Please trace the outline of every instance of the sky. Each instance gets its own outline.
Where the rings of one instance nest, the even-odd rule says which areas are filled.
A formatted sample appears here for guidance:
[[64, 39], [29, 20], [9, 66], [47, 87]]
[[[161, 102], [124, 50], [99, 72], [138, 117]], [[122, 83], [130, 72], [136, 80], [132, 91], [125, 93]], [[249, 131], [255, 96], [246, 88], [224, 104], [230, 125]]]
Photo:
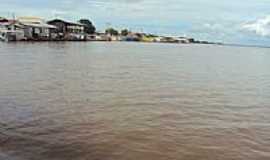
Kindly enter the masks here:
[[71, 21], [76, 21], [82, 18], [88, 18], [96, 25], [97, 29], [101, 31], [108, 27], [114, 27], [118, 29], [128, 28], [133, 31], [140, 31], [156, 34], [178, 36], [188, 36], [196, 39], [227, 43], [270, 46], [270, 0], [42, 0], [0, 0], [0, 16], [11, 17], [13, 13], [17, 16], [37, 16], [47, 18], [45, 19], [62, 18]]

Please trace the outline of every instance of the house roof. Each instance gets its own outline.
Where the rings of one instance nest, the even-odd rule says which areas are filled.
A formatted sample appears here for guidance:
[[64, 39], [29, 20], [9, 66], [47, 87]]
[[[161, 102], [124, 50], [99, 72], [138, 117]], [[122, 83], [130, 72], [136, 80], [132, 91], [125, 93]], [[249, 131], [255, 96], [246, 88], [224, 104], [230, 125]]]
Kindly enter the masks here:
[[41, 18], [37, 17], [32, 17], [28, 16], [30, 17], [26, 16], [24, 17], [18, 17], [17, 20], [22, 23], [45, 23], [45, 20]]
[[8, 22], [8, 19], [1, 17], [0, 18], [0, 23]]
[[52, 29], [57, 28], [55, 26], [46, 24], [45, 20], [41, 18], [37, 17], [19, 17], [18, 19], [19, 23], [25, 26], [27, 26], [39, 28], [50, 28]]
[[51, 20], [46, 23], [50, 24], [58, 22], [64, 23], [68, 25], [72, 25], [81, 26], [85, 26], [85, 24], [73, 22], [69, 22], [64, 20], [58, 19], [53, 19], [55, 20]]
[[21, 23], [22, 25], [31, 27], [40, 28], [44, 28], [55, 29], [56, 27], [55, 26], [44, 23]]
[[0, 25], [5, 26], [13, 25], [17, 23], [17, 21], [15, 20], [7, 20], [7, 19], [4, 21], [0, 21]]

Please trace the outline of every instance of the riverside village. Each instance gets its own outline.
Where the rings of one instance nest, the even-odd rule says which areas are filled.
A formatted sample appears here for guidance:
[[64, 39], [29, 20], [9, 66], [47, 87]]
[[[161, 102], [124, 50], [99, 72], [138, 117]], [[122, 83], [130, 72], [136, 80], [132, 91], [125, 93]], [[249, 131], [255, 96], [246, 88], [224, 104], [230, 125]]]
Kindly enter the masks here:
[[141, 42], [164, 43], [193, 43], [210, 44], [210, 42], [204, 41], [198, 41], [188, 37], [181, 37], [163, 36], [145, 33], [133, 32], [127, 29], [119, 31], [111, 27], [107, 28], [104, 32], [97, 32], [95, 27], [90, 20], [86, 19], [82, 19], [76, 22], [70, 22], [62, 19], [58, 19], [46, 20], [42, 18], [36, 17], [19, 17], [11, 19], [0, 17], [0, 40], [5, 42], [20, 41], [130, 41]]

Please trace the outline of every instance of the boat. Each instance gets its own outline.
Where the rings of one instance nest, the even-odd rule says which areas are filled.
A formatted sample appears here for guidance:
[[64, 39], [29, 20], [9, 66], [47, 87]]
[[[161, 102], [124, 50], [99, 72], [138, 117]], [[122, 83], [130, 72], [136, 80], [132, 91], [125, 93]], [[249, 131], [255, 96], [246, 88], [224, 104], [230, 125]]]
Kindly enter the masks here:
[[25, 39], [24, 34], [24, 32], [19, 30], [0, 30], [0, 40], [5, 42], [16, 41], [20, 41]]
[[25, 39], [23, 27], [14, 20], [7, 20], [5, 21], [1, 21], [0, 24], [0, 40], [5, 42], [14, 41], [18, 41], [23, 40]]

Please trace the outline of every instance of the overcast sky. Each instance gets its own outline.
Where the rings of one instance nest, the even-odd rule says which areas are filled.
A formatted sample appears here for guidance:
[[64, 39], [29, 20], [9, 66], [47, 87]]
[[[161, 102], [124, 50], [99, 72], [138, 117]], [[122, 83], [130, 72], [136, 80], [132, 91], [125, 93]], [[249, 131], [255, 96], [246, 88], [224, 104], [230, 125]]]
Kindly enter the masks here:
[[229, 43], [252, 44], [266, 45], [270, 46], [270, 0], [42, 0], [0, 0], [0, 16], [11, 16], [12, 11], [18, 16], [40, 16], [49, 19], [57, 17], [73, 21], [83, 18], [88, 18], [92, 20], [99, 30], [103, 30], [106, 26], [113, 26], [119, 28], [128, 28], [134, 31], [141, 31], [167, 35], [182, 35], [191, 36], [198, 39], [216, 41]]

